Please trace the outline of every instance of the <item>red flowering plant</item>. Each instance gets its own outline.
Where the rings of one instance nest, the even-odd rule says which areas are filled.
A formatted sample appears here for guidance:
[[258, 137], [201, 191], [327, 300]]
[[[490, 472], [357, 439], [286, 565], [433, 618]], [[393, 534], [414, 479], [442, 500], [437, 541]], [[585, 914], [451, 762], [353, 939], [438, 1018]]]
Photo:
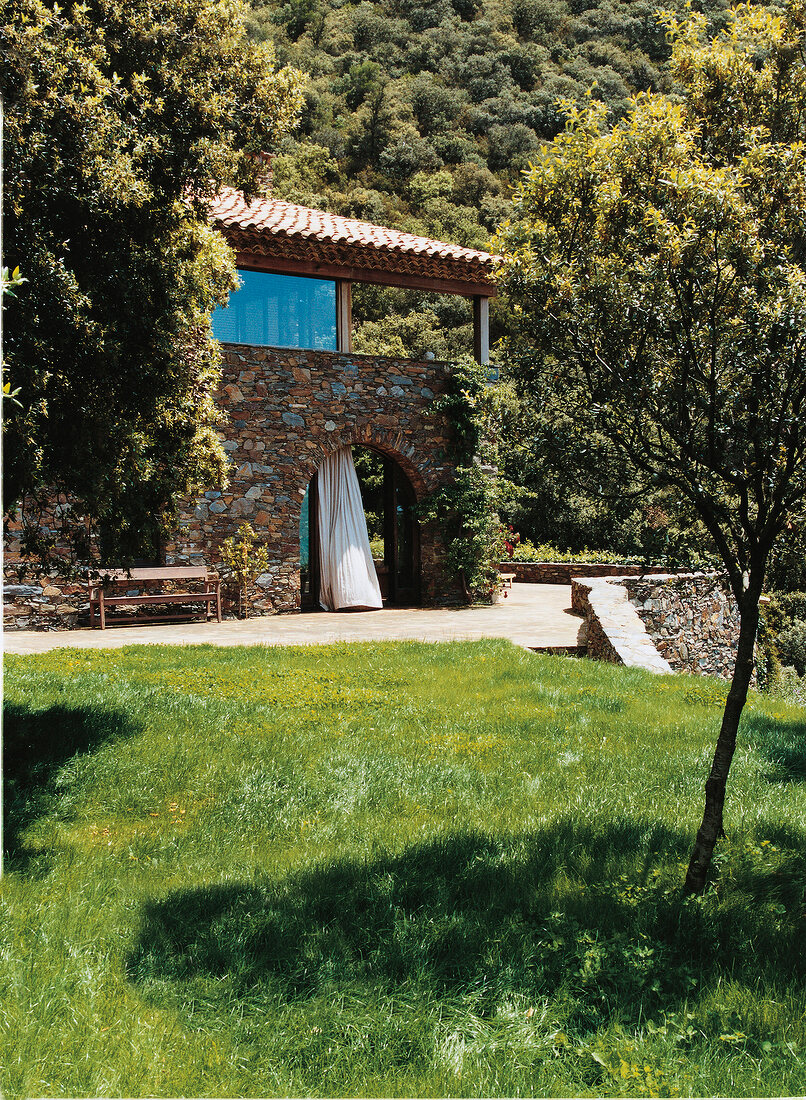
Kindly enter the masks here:
[[504, 544], [504, 548], [508, 558], [512, 561], [517, 545], [521, 542], [521, 537], [519, 533], [515, 532], [511, 525], [504, 527], [502, 524], [502, 532]]

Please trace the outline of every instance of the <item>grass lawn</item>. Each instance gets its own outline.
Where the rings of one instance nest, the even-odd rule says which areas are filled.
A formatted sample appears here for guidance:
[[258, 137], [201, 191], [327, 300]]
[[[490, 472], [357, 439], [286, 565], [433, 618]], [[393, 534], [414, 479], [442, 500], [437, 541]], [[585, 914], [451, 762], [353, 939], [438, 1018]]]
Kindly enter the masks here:
[[500, 641], [440, 645], [406, 643], [285, 649], [135, 647], [5, 659], [5, 875], [0, 902], [0, 1087], [4, 1096], [694, 1096], [799, 1095], [806, 1092], [806, 711], [755, 696], [746, 713], [729, 790], [726, 841], [719, 846], [715, 881], [704, 899], [682, 900], [680, 890], [721, 713], [724, 685], [705, 679], [654, 676], [589, 662], [534, 656]]

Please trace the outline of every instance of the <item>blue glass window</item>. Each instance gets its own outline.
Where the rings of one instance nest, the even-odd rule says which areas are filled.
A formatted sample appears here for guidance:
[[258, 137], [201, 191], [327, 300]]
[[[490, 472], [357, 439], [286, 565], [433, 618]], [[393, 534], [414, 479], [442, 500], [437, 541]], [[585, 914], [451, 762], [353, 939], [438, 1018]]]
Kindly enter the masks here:
[[280, 347], [337, 350], [336, 307], [336, 281], [266, 273], [238, 269], [240, 287], [231, 293], [228, 306], [217, 308], [212, 315], [213, 335], [221, 342]]

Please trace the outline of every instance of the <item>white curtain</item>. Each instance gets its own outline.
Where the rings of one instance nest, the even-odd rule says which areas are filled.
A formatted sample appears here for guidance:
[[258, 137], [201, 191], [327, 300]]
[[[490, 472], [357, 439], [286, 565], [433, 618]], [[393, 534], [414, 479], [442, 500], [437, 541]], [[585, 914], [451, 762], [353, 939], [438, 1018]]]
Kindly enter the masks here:
[[351, 447], [341, 448], [324, 460], [318, 473], [318, 522], [320, 565], [320, 604], [325, 610], [360, 609], [378, 609], [382, 607], [381, 593], [372, 557], [359, 485], [353, 461]]

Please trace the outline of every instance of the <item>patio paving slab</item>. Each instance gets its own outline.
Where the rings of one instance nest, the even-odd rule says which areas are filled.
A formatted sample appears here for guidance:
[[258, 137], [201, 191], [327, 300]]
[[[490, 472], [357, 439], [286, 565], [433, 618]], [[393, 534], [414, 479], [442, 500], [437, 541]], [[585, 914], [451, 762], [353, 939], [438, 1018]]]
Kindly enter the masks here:
[[314, 645], [341, 642], [412, 640], [432, 642], [474, 639], [489, 637], [502, 638], [529, 649], [575, 649], [582, 618], [571, 611], [570, 586], [563, 585], [513, 584], [505, 600], [493, 606], [439, 609], [427, 608], [398, 609], [364, 612], [282, 614], [241, 621], [158, 624], [51, 632], [20, 631], [3, 633], [3, 646], [6, 653], [37, 654], [60, 648], [114, 648], [136, 644], [190, 645], [194, 644], [235, 645]]

